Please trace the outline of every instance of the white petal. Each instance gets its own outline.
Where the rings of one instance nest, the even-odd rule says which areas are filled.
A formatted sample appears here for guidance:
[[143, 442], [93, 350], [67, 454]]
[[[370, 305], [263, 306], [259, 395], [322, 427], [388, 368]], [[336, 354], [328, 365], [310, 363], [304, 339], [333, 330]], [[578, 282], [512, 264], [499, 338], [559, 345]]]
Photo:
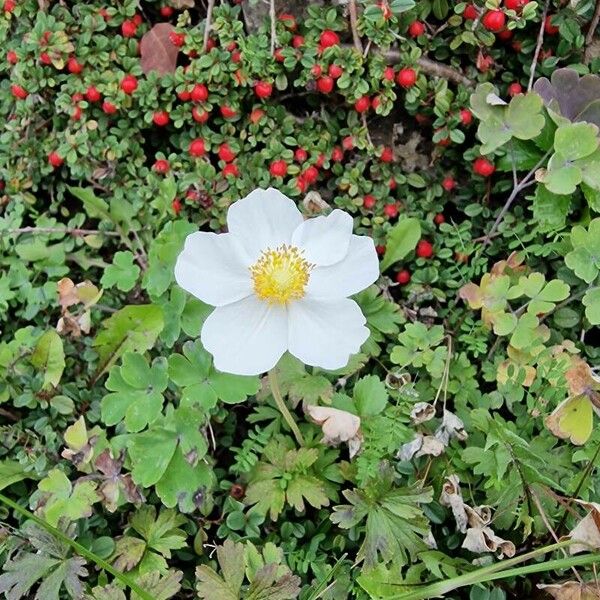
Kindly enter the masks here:
[[355, 301], [345, 298], [330, 300], [322, 300], [305, 298], [288, 305], [289, 325], [289, 352], [306, 364], [332, 370], [344, 367], [348, 362], [350, 355], [357, 353], [369, 336], [369, 329], [365, 326], [366, 320]]
[[187, 236], [182, 252], [178, 256], [174, 271], [176, 280], [179, 286], [204, 302], [214, 306], [219, 306], [231, 303], [246, 297], [252, 293], [252, 283], [248, 264], [244, 262], [244, 251], [234, 237], [230, 234], [217, 234], [209, 232], [197, 232]]
[[307, 296], [323, 298], [337, 298], [346, 297], [356, 293], [367, 287], [379, 278], [379, 263], [373, 240], [366, 236], [352, 235], [349, 249], [345, 258], [339, 262], [330, 266], [313, 268], [307, 287]]
[[213, 355], [215, 367], [221, 371], [241, 375], [256, 375], [267, 371], [274, 367], [287, 348], [288, 327], [286, 309], [280, 306], [267, 304], [252, 295], [235, 303], [216, 308], [206, 320], [201, 331], [201, 340], [206, 350]]
[[297, 228], [292, 237], [292, 245], [303, 249], [305, 258], [311, 263], [326, 266], [341, 261], [348, 251], [353, 227], [353, 219], [349, 214], [341, 210], [337, 209], [328, 215], [316, 217], [305, 221]]
[[259, 188], [232, 204], [229, 209], [227, 219], [229, 232], [234, 234], [240, 241], [252, 262], [256, 261], [263, 250], [290, 243], [294, 230], [303, 222], [303, 218], [295, 203], [289, 198], [274, 188], [263, 189]]

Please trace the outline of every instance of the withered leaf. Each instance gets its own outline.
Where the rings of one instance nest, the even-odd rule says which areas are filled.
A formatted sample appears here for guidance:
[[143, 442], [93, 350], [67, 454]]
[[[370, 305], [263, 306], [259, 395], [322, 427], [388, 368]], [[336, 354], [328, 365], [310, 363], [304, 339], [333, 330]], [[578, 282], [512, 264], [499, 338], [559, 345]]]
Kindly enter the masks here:
[[158, 23], [142, 37], [140, 45], [141, 63], [141, 68], [145, 74], [154, 71], [161, 75], [169, 74], [174, 72], [176, 68], [177, 59], [179, 48], [171, 42], [170, 35], [175, 29], [170, 23]]
[[600, 588], [596, 585], [572, 581], [568, 581], [560, 584], [538, 584], [538, 588], [543, 590], [556, 600], [596, 600], [600, 599]]
[[352, 457], [357, 453], [360, 448], [362, 440], [362, 436], [360, 432], [360, 427], [361, 421], [359, 417], [349, 412], [329, 407], [325, 407], [313, 405], [306, 408], [307, 412], [309, 416], [316, 424], [321, 426], [324, 436], [321, 441], [325, 444], [332, 445], [338, 445], [342, 442], [347, 442], [350, 449], [350, 456]]

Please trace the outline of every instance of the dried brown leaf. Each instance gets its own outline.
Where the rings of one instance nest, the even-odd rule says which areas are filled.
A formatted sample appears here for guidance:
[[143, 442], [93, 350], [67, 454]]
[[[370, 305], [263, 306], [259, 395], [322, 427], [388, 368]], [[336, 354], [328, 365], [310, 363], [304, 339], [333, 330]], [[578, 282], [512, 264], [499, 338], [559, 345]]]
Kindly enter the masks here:
[[159, 75], [163, 75], [175, 72], [179, 48], [171, 42], [170, 35], [175, 29], [170, 23], [158, 23], [142, 37], [140, 45], [141, 63], [141, 67], [144, 73], [147, 74], [152, 71], [156, 71]]
[[353, 457], [361, 447], [362, 437], [360, 430], [361, 421], [359, 417], [349, 412], [329, 407], [325, 407], [313, 405], [306, 408], [308, 415], [314, 423], [321, 426], [324, 435], [321, 441], [325, 444], [336, 446], [343, 442], [347, 442], [350, 449], [350, 456]]
[[571, 581], [558, 584], [538, 584], [538, 588], [542, 590], [556, 600], [596, 600], [600, 599], [600, 588], [597, 586], [579, 582]]

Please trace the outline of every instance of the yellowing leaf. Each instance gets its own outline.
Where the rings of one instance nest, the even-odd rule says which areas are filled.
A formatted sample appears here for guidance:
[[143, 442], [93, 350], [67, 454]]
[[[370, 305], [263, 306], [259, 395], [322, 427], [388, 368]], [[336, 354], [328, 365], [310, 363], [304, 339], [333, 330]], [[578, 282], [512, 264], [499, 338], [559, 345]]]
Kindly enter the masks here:
[[31, 364], [44, 372], [44, 388], [52, 387], [57, 387], [60, 381], [65, 365], [64, 349], [62, 340], [56, 331], [50, 330], [44, 333], [38, 341], [31, 357]]
[[585, 395], [569, 398], [560, 403], [556, 409], [545, 419], [545, 425], [554, 435], [562, 439], [569, 439], [573, 444], [582, 445], [588, 440], [591, 434], [593, 425], [593, 408], [591, 402]]

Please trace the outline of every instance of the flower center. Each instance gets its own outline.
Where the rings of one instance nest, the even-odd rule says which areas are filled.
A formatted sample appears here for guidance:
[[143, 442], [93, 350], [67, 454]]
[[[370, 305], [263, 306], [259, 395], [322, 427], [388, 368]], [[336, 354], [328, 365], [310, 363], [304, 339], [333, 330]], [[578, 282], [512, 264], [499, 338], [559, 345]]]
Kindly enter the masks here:
[[301, 299], [305, 294], [305, 288], [308, 282], [313, 265], [308, 262], [302, 255], [302, 251], [296, 247], [284, 244], [276, 248], [263, 251], [256, 263], [250, 267], [255, 294], [261, 299], [270, 303], [285, 304], [290, 301]]

